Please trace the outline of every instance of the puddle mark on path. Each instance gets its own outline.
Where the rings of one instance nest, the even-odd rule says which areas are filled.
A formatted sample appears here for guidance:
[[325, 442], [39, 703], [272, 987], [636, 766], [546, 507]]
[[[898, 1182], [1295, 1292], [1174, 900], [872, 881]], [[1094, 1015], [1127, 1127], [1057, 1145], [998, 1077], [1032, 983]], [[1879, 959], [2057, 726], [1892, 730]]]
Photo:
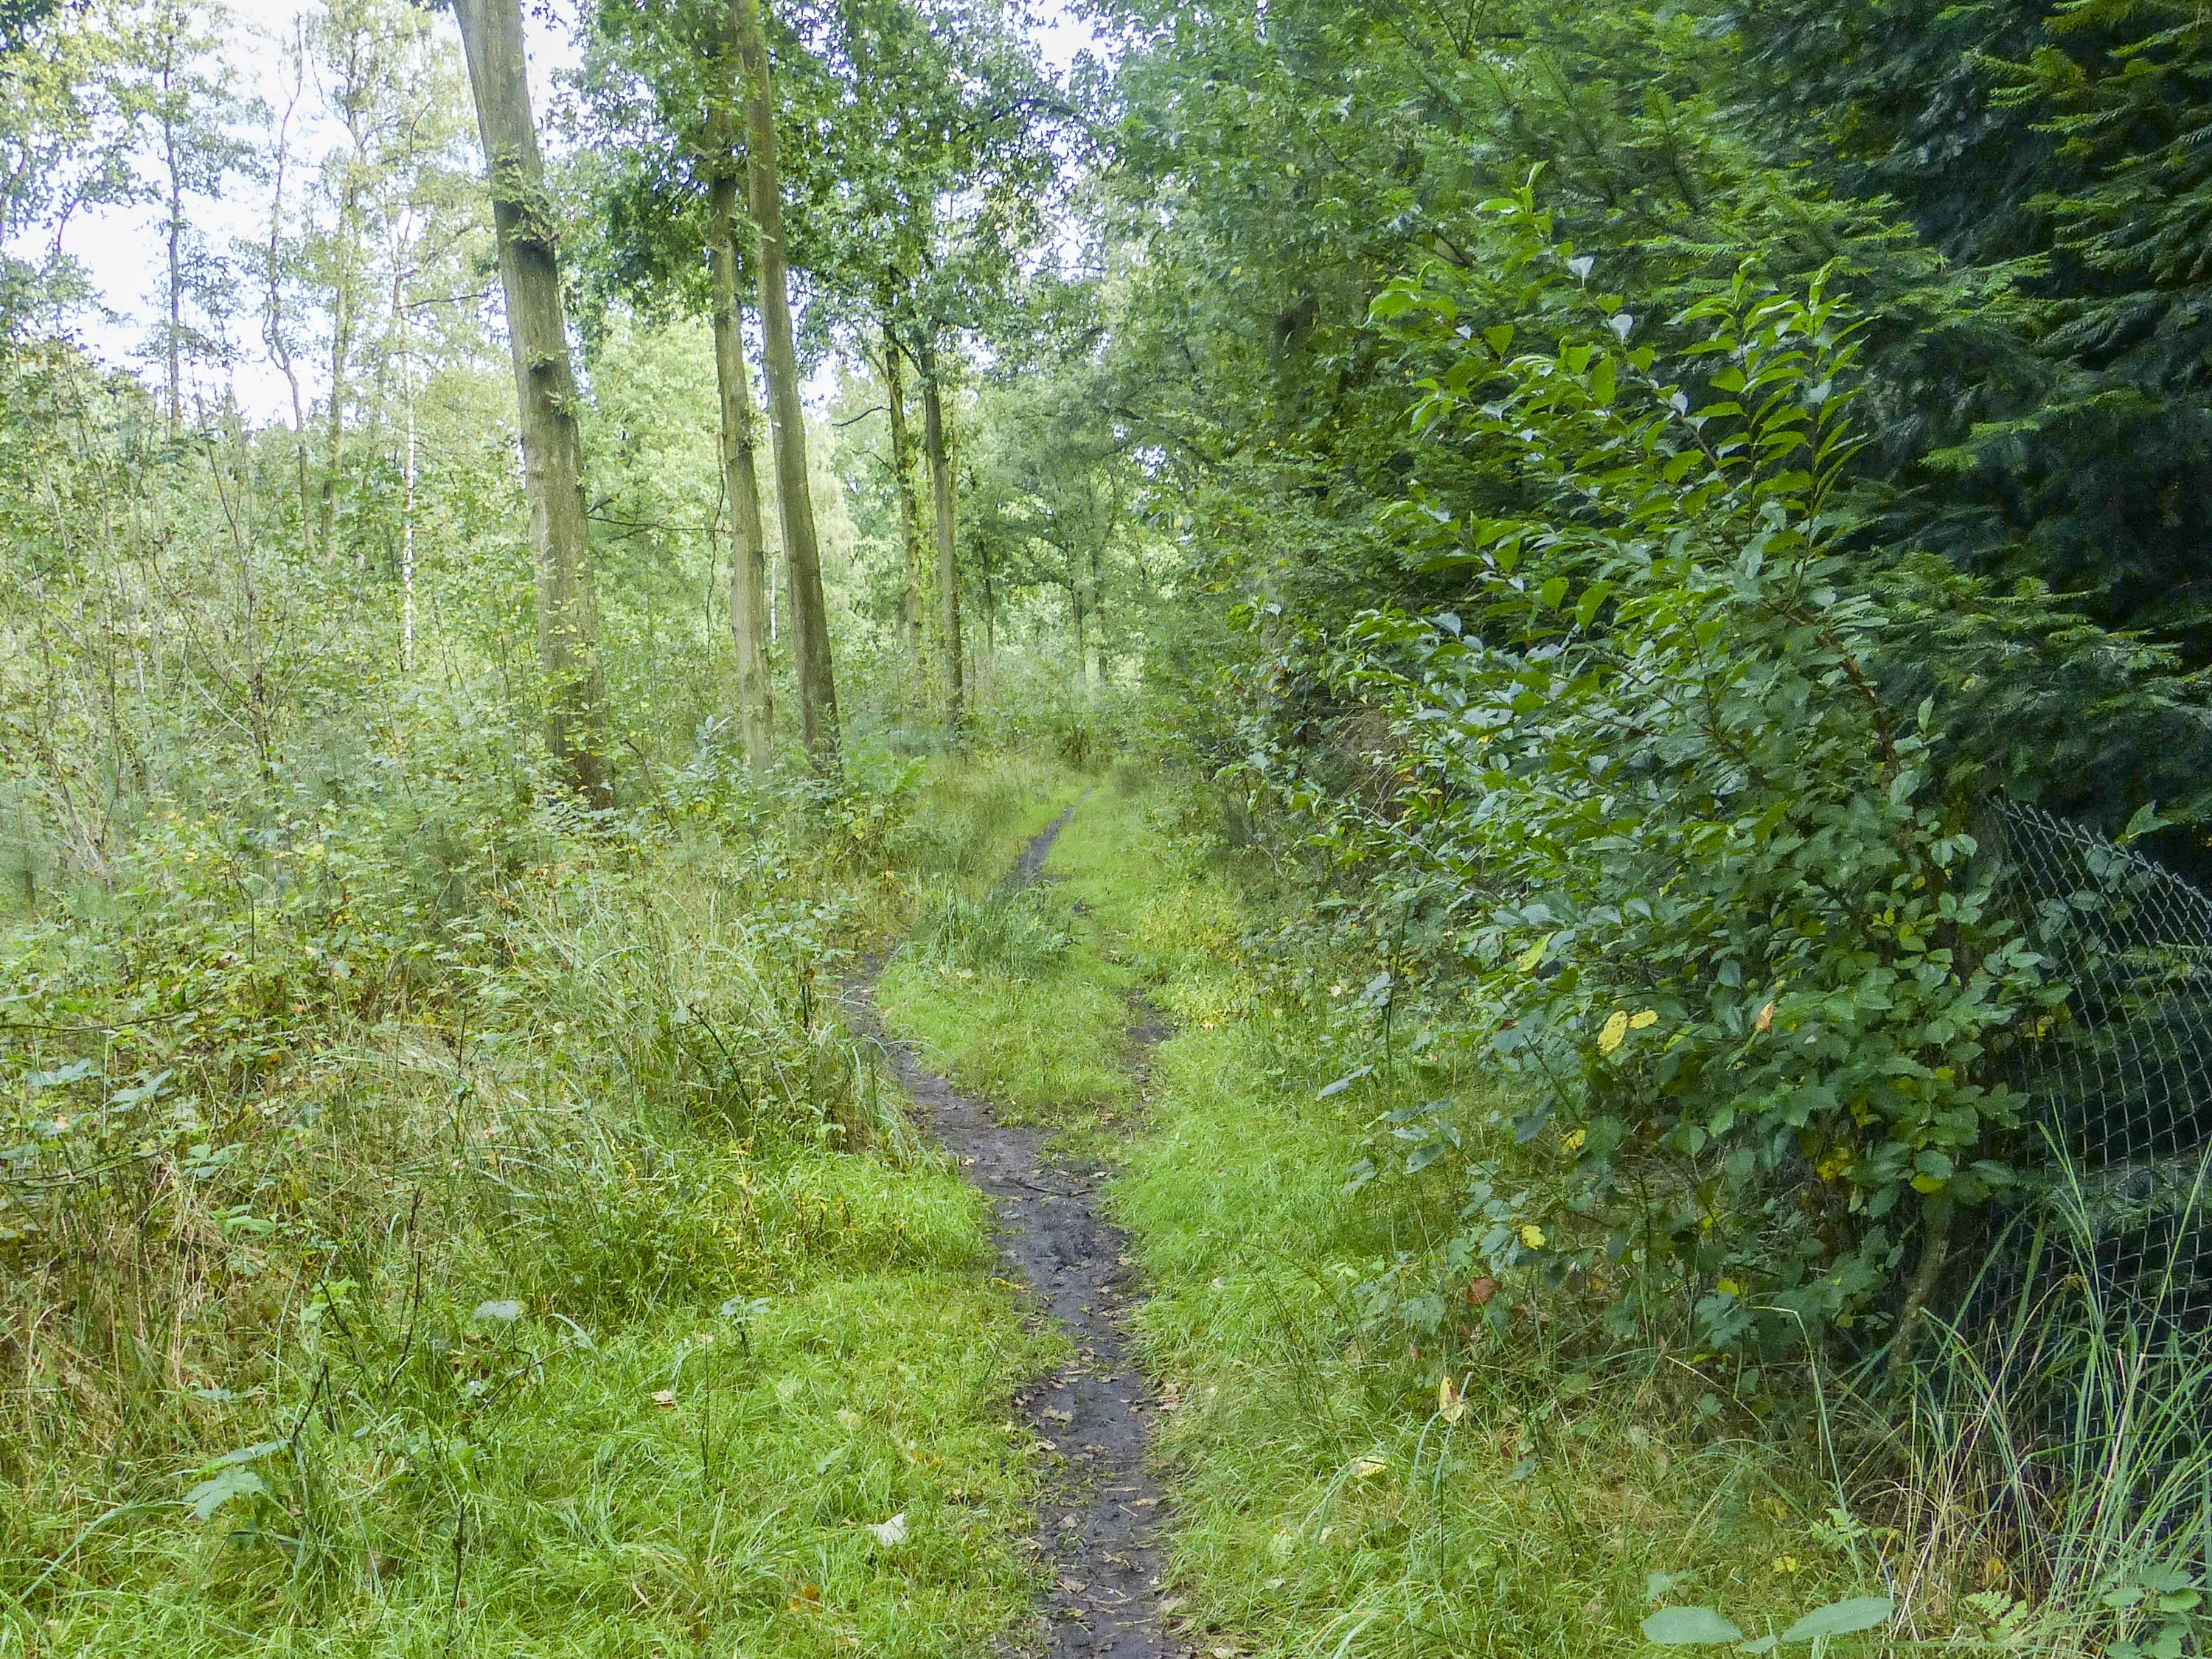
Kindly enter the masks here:
[[[1042, 1504], [1036, 1544], [1044, 1566], [1043, 1631], [1034, 1651], [1048, 1659], [1170, 1659], [1186, 1650], [1165, 1632], [1158, 1582], [1164, 1503], [1143, 1467], [1150, 1421], [1159, 1404], [1135, 1362], [1127, 1322], [1136, 1297], [1126, 1236], [1103, 1218], [1100, 1192], [1110, 1170], [1063, 1165], [1044, 1156], [1047, 1129], [998, 1124], [990, 1106], [924, 1067], [911, 1045], [884, 1039], [869, 994], [872, 969], [844, 991], [848, 1024], [882, 1045], [891, 1073], [968, 1177], [994, 1200], [998, 1248], [1033, 1292], [1041, 1311], [1066, 1330], [1077, 1356], [1060, 1375], [1038, 1380], [1019, 1397], [1052, 1473]], [[1014, 888], [1036, 879], [1073, 805], [1030, 842], [1008, 878]], [[1167, 1034], [1157, 1018], [1141, 1008], [1131, 1034], [1132, 1068], [1141, 1078], [1151, 1048]]]

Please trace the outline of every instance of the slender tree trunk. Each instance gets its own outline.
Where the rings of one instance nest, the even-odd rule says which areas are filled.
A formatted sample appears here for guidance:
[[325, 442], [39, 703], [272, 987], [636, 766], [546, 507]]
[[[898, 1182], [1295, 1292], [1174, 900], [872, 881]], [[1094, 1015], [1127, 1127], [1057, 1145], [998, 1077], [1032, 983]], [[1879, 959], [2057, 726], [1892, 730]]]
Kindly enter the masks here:
[[884, 303], [882, 336], [891, 457], [904, 562], [900, 635], [909, 664], [918, 668], [921, 662], [926, 607], [925, 584], [926, 564], [915, 477], [913, 435], [907, 420], [902, 353], [890, 322], [890, 306], [887, 296]]
[[839, 734], [833, 672], [808, 471], [805, 433], [792, 319], [771, 81], [761, 0], [732, 0], [732, 17], [744, 74], [749, 200], [758, 237], [759, 302], [779, 501], [787, 568], [793, 641], [803, 742], [816, 764], [833, 769], [838, 765]]
[[[343, 463], [344, 436], [343, 414], [348, 394], [346, 372], [351, 355], [355, 311], [350, 280], [343, 277], [333, 293], [330, 391], [324, 445], [325, 451], [319, 494], [319, 540], [326, 556], [334, 546], [337, 483]], [[342, 236], [347, 216], [342, 210], [339, 218]]]
[[166, 343], [166, 365], [169, 429], [173, 434], [181, 426], [181, 357], [183, 281], [181, 264], [181, 239], [184, 228], [181, 185], [176, 145], [172, 133], [165, 143], [169, 182], [167, 247], [167, 326]]
[[518, 402], [532, 538], [538, 556], [537, 611], [539, 653], [545, 682], [548, 745], [569, 784], [594, 807], [611, 804], [605, 738], [604, 694], [589, 561], [576, 386], [564, 328], [555, 236], [526, 76], [520, 0], [457, 0], [456, 5], [489, 173]]
[[1077, 687], [1079, 691], [1087, 690], [1087, 662], [1088, 657], [1085, 609], [1079, 569], [1075, 564], [1072, 551], [1070, 560], [1069, 587], [1077, 658]]
[[283, 276], [283, 194], [289, 162], [289, 128], [303, 92], [306, 73], [303, 25], [295, 21], [294, 39], [288, 49], [291, 84], [276, 136], [273, 159], [270, 233], [264, 270], [265, 299], [264, 339], [270, 359], [287, 380], [292, 410], [292, 437], [298, 482], [301, 538], [311, 552], [313, 547], [313, 526], [307, 424], [299, 380], [284, 330]]
[[715, 169], [708, 191], [712, 321], [720, 395], [721, 460], [731, 516], [732, 567], [730, 583], [731, 623], [737, 661], [739, 712], [749, 768], [757, 777], [766, 773], [773, 760], [773, 708], [769, 654], [768, 571], [755, 449], [755, 414], [743, 332], [737, 243], [737, 161], [733, 152], [734, 123], [726, 105], [710, 111], [707, 142]]
[[403, 501], [401, 568], [403, 595], [402, 620], [402, 669], [411, 672], [414, 665], [416, 626], [416, 578], [415, 531], [417, 475], [417, 433], [415, 402], [416, 384], [411, 345], [411, 319], [401, 313], [405, 431], [403, 470]]
[[1106, 639], [1102, 593], [1100, 544], [1094, 544], [1089, 552], [1089, 583], [1090, 602], [1097, 641], [1096, 650], [1097, 672], [1094, 679], [1086, 673], [1086, 683], [1097, 688], [1103, 689], [1106, 676]]
[[925, 334], [921, 359], [925, 422], [924, 439], [934, 502], [939, 618], [945, 655], [948, 726], [957, 733], [963, 722], [963, 672], [952, 479], [938, 361], [934, 347]]

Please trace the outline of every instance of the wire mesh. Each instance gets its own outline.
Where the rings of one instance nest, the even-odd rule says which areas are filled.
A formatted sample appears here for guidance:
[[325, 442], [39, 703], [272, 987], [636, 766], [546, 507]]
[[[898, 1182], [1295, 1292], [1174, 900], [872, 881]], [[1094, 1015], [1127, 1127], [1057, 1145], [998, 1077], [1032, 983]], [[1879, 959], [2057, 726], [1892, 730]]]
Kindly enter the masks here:
[[2032, 1118], [2063, 1156], [2051, 1183], [2109, 1296], [2198, 1332], [2212, 1330], [2212, 1224], [2203, 1200], [2208, 1145], [2212, 1143], [2212, 897], [2147, 857], [2032, 805], [2008, 801], [1998, 811], [1999, 846], [2008, 865], [2007, 890], [2034, 946], [2072, 991], [2066, 1002], [2023, 1031], [2012, 1055], [2013, 1082], [2032, 1102]]

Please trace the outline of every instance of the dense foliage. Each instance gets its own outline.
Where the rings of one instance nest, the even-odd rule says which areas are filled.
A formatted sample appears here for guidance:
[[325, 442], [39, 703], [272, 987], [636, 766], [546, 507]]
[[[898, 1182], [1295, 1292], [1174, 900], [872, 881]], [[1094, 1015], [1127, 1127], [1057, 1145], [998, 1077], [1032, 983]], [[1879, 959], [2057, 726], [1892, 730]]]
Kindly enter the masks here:
[[[1200, 4], [1127, 8], [1117, 224], [1131, 270], [1103, 381], [1158, 448], [1194, 571], [1221, 604], [1155, 655], [1187, 687], [1185, 733], [1320, 854], [1376, 961], [1350, 1018], [1389, 1040], [1392, 1024], [1480, 1052], [1525, 1085], [1518, 1127], [1571, 1153], [1570, 1182], [1497, 1167], [1464, 1103], [1380, 1095], [1388, 1166], [1462, 1182], [1468, 1227], [1389, 1283], [1400, 1315], [1432, 1329], [1459, 1291], [1517, 1264], [1589, 1288], [1632, 1324], [1691, 1305], [1709, 1346], [1771, 1346], [1832, 1322], [1886, 1335], [1935, 1288], [1960, 1212], [1978, 1216], [2044, 1164], [2031, 1103], [2005, 1086], [2009, 1048], [2036, 1040], [2069, 989], [2021, 939], [2002, 861], [1979, 836], [1994, 792], [2048, 801], [2116, 833], [2201, 805], [2212, 767], [2185, 568], [2201, 546], [2201, 391], [2175, 351], [2189, 309], [2175, 236], [2191, 191], [2186, 20], [2069, 7], [2046, 18], [1877, 8], [1732, 14], [1270, 6], [1263, 18]], [[2197, 860], [2194, 838], [2166, 830], [2165, 851]]]

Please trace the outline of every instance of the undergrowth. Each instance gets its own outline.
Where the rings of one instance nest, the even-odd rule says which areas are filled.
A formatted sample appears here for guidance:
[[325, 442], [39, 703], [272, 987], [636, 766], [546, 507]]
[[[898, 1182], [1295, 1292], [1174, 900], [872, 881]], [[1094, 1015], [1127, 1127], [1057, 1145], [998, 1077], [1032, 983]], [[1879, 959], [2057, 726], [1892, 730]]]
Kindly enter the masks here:
[[993, 1273], [981, 1200], [919, 1136], [834, 1016], [839, 975], [937, 887], [1005, 864], [1045, 810], [1056, 773], [1018, 760], [958, 766], [859, 756], [840, 787], [762, 794], [703, 757], [612, 818], [581, 819], [416, 752], [378, 793], [345, 799], [270, 787], [230, 805], [161, 814], [109, 878], [7, 933], [4, 1064], [12, 1106], [0, 1170], [0, 1654], [667, 1653], [974, 1652], [1026, 1615], [1030, 1574], [1018, 1549], [1032, 1482], [1007, 1396], [1052, 1356]]
[[[1610, 1299], [1564, 1271], [1508, 1287], [1486, 1277], [1431, 1309], [1408, 1291], [1465, 1227], [1468, 1194], [1447, 1170], [1384, 1159], [1399, 1105], [1449, 1097], [1480, 1158], [1535, 1194], [1564, 1188], [1569, 1160], [1465, 1056], [1423, 1042], [1418, 1011], [1401, 1008], [1386, 1046], [1382, 1009], [1362, 997], [1360, 941], [1326, 944], [1327, 921], [1285, 928], [1310, 900], [1227, 854], [1204, 823], [1126, 773], [1088, 799], [1058, 841], [1037, 904], [1066, 921], [1075, 942], [1033, 974], [905, 963], [893, 1018], [936, 1045], [958, 1076], [1123, 1161], [1114, 1200], [1152, 1292], [1139, 1316], [1147, 1364], [1164, 1390], [1158, 1452], [1176, 1482], [1171, 1604], [1182, 1636], [1209, 1650], [1280, 1656], [1644, 1653], [1644, 1621], [1662, 1607], [1714, 1609], [1712, 1629], [1778, 1638], [1808, 1611], [1842, 1602], [1884, 1615], [1873, 1631], [1822, 1639], [1833, 1651], [2186, 1652], [2198, 1594], [2180, 1541], [2202, 1537], [2202, 1376], [2111, 1315], [2078, 1306], [2084, 1274], [2064, 1267], [1995, 1358], [1980, 1332], [1901, 1395], [1820, 1361], [1765, 1370], [1698, 1349], [1686, 1311], [1626, 1341], [1603, 1318]], [[1173, 1028], [1146, 1077], [1143, 1120], [1099, 1120], [1097, 1095], [1054, 1094], [1054, 1077], [1091, 1078], [1123, 1058], [1136, 997]]]

